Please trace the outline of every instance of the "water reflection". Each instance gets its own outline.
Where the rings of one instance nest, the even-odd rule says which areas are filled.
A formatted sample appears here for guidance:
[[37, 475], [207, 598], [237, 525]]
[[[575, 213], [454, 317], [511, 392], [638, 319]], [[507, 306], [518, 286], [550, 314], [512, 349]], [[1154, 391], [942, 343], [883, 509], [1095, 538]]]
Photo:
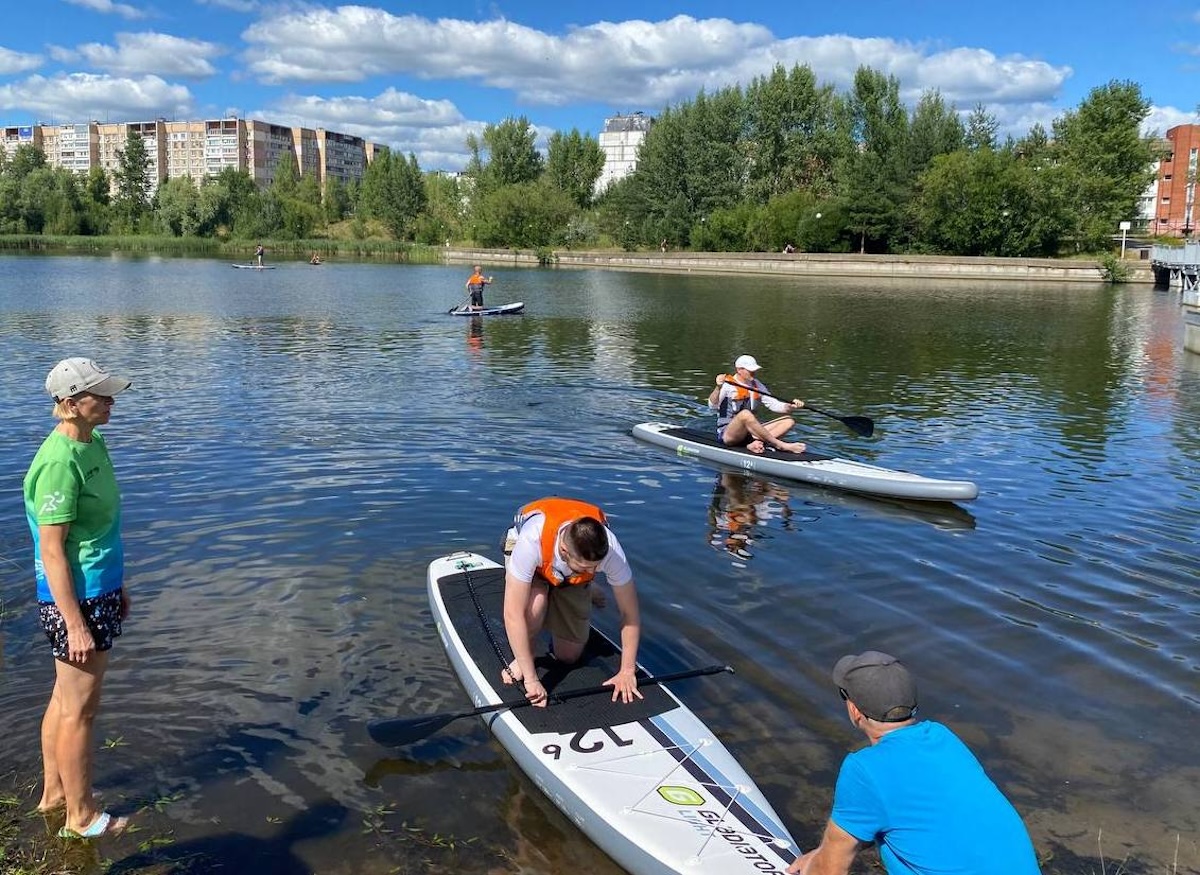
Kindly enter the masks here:
[[482, 353], [484, 346], [484, 318], [481, 316], [473, 316], [469, 318], [469, 324], [467, 338], [468, 349], [474, 354], [478, 354]]
[[711, 503], [708, 509], [708, 544], [742, 561], [748, 561], [753, 558], [752, 548], [773, 520], [778, 520], [780, 528], [785, 532], [791, 528], [792, 513], [787, 489], [768, 480], [750, 477], [737, 472], [724, 471], [716, 475]]

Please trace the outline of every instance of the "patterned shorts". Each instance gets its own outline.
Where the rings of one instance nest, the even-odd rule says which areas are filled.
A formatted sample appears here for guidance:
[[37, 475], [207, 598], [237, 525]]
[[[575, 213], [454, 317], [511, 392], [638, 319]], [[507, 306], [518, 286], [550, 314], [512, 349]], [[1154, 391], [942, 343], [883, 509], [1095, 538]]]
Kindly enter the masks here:
[[[122, 635], [121, 610], [122, 589], [108, 593], [81, 601], [80, 606], [84, 619], [92, 634], [97, 653], [111, 649], [114, 638]], [[67, 625], [54, 602], [38, 602], [39, 614], [42, 627], [51, 644], [54, 658], [67, 661], [69, 655]]]

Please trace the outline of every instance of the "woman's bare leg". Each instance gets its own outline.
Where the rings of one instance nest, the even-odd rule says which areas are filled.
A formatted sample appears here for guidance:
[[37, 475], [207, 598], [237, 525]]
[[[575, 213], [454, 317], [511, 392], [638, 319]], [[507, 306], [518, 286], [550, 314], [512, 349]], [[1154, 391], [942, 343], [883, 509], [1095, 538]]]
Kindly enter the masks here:
[[[48, 775], [52, 767], [57, 773], [57, 785], [61, 786], [67, 808], [66, 827], [77, 832], [85, 830], [99, 814], [92, 794], [93, 724], [100, 705], [102, 681], [108, 664], [108, 652], [94, 652], [83, 665], [55, 659], [56, 684], [43, 726], [43, 751], [50, 749], [51, 762], [45, 767]], [[51, 780], [47, 790], [56, 785]]]

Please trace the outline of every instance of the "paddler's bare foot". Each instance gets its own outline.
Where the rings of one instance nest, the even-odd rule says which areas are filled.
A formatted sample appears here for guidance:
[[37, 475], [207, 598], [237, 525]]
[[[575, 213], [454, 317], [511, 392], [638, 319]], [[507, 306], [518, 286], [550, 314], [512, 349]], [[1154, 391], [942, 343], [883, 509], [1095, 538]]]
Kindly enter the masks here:
[[806, 444], [802, 442], [793, 443], [781, 442], [777, 445], [776, 449], [789, 452], [798, 453], [803, 453], [806, 449]]
[[765, 448], [763, 442], [757, 438], [746, 444], [746, 449], [751, 452], [757, 454], [763, 453]]
[[502, 682], [508, 686], [523, 680], [523, 676], [515, 659], [510, 665], [501, 671]]

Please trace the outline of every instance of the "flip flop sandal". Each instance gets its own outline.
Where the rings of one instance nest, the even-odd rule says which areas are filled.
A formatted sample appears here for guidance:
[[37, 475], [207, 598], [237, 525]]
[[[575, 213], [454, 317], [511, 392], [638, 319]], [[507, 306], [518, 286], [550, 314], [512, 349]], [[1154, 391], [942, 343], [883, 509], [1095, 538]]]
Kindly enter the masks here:
[[127, 824], [127, 819], [122, 817], [113, 817], [109, 812], [104, 811], [83, 831], [72, 830], [65, 826], [59, 830], [58, 837], [66, 839], [92, 839], [111, 834], [118, 835], [123, 832]]

